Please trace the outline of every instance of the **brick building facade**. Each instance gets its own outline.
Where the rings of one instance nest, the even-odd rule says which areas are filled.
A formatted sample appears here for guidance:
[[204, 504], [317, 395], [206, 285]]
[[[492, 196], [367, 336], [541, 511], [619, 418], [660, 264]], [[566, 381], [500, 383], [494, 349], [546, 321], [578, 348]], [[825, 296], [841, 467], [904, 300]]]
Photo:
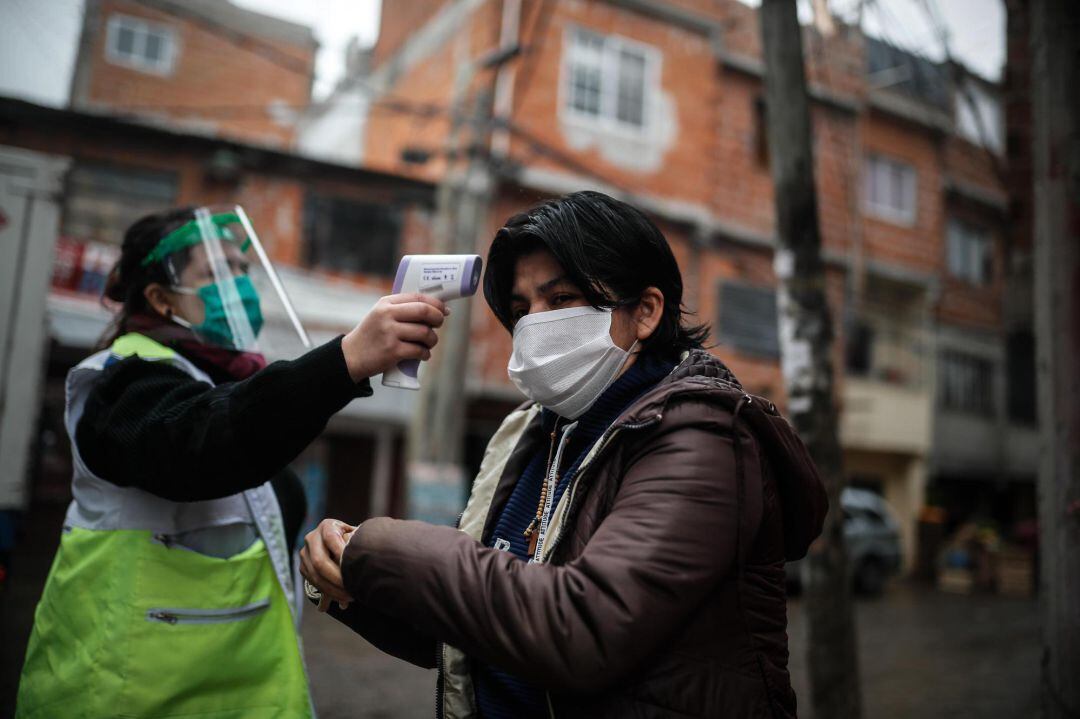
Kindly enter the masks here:
[[[435, 188], [423, 181], [310, 160], [264, 147], [186, 133], [134, 121], [50, 108], [0, 97], [0, 147], [23, 150], [64, 161], [68, 168], [59, 200], [55, 263], [46, 305], [48, 337], [41, 405], [29, 414], [39, 416], [29, 496], [38, 521], [59, 521], [70, 495], [70, 459], [63, 422], [66, 371], [91, 352], [117, 309], [100, 299], [106, 276], [117, 258], [124, 229], [141, 215], [179, 205], [243, 205], [279, 273], [314, 344], [319, 344], [352, 329], [390, 286], [389, 272], [400, 254], [423, 251], [429, 245]], [[353, 517], [404, 513], [403, 481], [399, 457], [414, 398], [377, 387], [375, 396], [349, 405], [333, 419], [325, 433], [293, 464], [308, 488], [311, 519], [321, 518], [330, 505]], [[292, 357], [303, 350], [283, 315], [268, 306], [260, 344], [271, 360]], [[371, 267], [357, 258], [381, 258], [382, 265]]]
[[275, 147], [291, 147], [295, 133], [295, 117], [310, 103], [317, 43], [310, 28], [215, 0], [198, 0], [179, 3], [166, 0], [87, 0], [69, 101], [75, 109], [115, 115], [130, 115], [193, 131]]
[[[430, 1], [384, 8], [370, 74], [344, 83], [341, 98], [331, 97], [304, 129], [300, 143], [323, 153], [319, 140], [337, 103], [361, 97], [367, 112], [353, 127], [363, 139], [351, 160], [379, 170], [437, 181], [445, 174], [452, 106], [490, 106], [494, 121], [487, 141], [500, 179], [488, 225], [476, 241], [481, 253], [504, 218], [538, 199], [589, 187], [632, 201], [650, 214], [666, 234], [683, 269], [688, 305], [713, 326], [714, 348], [750, 389], [784, 401], [775, 328], [774, 211], [764, 119], [761, 54], [756, 12], [739, 2], [624, 0], [501, 1], [494, 0]], [[1033, 515], [1034, 431], [1007, 410], [1005, 307], [1009, 196], [1006, 191], [999, 87], [955, 65], [931, 63], [840, 25], [828, 37], [808, 27], [804, 34], [814, 129], [815, 165], [830, 301], [839, 332], [836, 351], [846, 464], [852, 482], [882, 492], [900, 516], [909, 566], [915, 555], [916, 522], [928, 500], [950, 508], [952, 523], [983, 515], [1008, 526]], [[514, 395], [504, 375], [510, 337], [475, 302], [470, 383], [478, 402], [505, 403]], [[516, 46], [519, 51], [510, 62], [491, 63], [495, 49]]]
[[[124, 230], [143, 215], [174, 206], [237, 204], [244, 206], [284, 281], [313, 341], [320, 342], [351, 329], [389, 288], [398, 256], [429, 247], [434, 188], [424, 181], [303, 158], [289, 151], [295, 140], [295, 119], [278, 111], [308, 105], [316, 44], [310, 29], [216, 1], [177, 3], [154, 0], [89, 0], [73, 80], [70, 109], [61, 110], [0, 98], [0, 145], [63, 160], [67, 167], [60, 192], [53, 282], [46, 301], [49, 338], [39, 436], [30, 497], [46, 514], [69, 497], [70, 463], [62, 421], [64, 377], [68, 369], [91, 351], [115, 309], [99, 303], [106, 275], [117, 258]], [[404, 512], [399, 455], [412, 404], [377, 387], [374, 398], [349, 405], [295, 465], [308, 487], [313, 519], [329, 503], [351, 517]], [[290, 340], [282, 318], [269, 317], [261, 339], [271, 359], [294, 355], [302, 349]]]
[[[498, 120], [485, 136], [499, 177], [487, 225], [475, 240], [481, 254], [504, 218], [546, 197], [584, 188], [601, 189], [647, 210], [667, 236], [684, 273], [686, 304], [713, 329], [714, 348], [751, 390], [784, 401], [776, 326], [773, 202], [756, 12], [739, 2], [624, 0], [423, 0], [385, 7], [369, 73], [344, 79], [335, 95], [293, 125], [277, 109], [308, 103], [314, 45], [310, 30], [221, 3], [169, 3], [162, 0], [95, 0], [89, 4], [68, 116], [9, 105], [0, 143], [73, 158], [64, 193], [58, 273], [78, 253], [79, 273], [59, 281], [49, 301], [58, 317], [105, 315], [86, 299], [99, 289], [124, 228], [144, 212], [185, 203], [239, 202], [247, 208], [274, 258], [298, 289], [317, 334], [344, 331], [390, 283], [398, 256], [432, 247], [433, 184], [446, 172], [451, 104], [489, 103]], [[834, 351], [847, 471], [852, 483], [882, 492], [900, 517], [909, 566], [916, 556], [916, 521], [927, 502], [946, 506], [954, 523], [973, 517], [993, 518], [1006, 528], [1032, 515], [1035, 436], [1015, 376], [1023, 377], [1031, 326], [1007, 299], [1015, 288], [998, 87], [957, 68], [927, 62], [840, 25], [827, 37], [808, 27], [804, 35], [814, 123], [815, 159], [829, 297], [839, 335]], [[399, 457], [410, 405], [379, 396], [336, 422], [329, 436], [299, 462], [332, 491], [344, 517], [402, 510]], [[469, 359], [466, 462], [475, 466], [491, 431], [520, 396], [505, 377], [511, 339], [480, 301], [474, 301]], [[73, 348], [59, 338], [54, 379], [88, 347], [87, 332]], [[131, 66], [168, 56], [170, 72]], [[498, 46], [519, 48], [506, 63], [490, 62]], [[363, 482], [343, 481], [357, 466], [372, 468]]]

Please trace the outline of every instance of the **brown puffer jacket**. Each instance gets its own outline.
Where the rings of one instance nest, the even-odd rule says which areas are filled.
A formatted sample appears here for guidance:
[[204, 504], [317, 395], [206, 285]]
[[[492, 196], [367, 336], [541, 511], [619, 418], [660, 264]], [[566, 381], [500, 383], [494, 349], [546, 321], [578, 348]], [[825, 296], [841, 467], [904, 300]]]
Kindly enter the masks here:
[[385, 518], [367, 520], [354, 535], [341, 562], [345, 584], [357, 602], [336, 616], [384, 650], [425, 667], [440, 666], [438, 716], [476, 717], [468, 656], [501, 668], [547, 689], [550, 713], [557, 717], [795, 717], [797, 704], [788, 676], [784, 561], [800, 558], [819, 533], [827, 507], [823, 486], [803, 444], [769, 401], [746, 394], [719, 360], [701, 351], [690, 353], [668, 377], [629, 407], [594, 446], [555, 512], [543, 562], [527, 563], [484, 544], [528, 459], [547, 443], [536, 406], [512, 412], [490, 443], [460, 529]]

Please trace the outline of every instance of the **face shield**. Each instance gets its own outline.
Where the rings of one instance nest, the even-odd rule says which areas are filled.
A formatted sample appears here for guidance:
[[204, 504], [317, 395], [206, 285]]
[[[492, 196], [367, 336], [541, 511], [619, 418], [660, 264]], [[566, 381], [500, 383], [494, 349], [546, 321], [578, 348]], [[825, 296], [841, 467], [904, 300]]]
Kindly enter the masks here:
[[277, 325], [296, 337], [305, 348], [312, 346], [280, 279], [261, 244], [245, 211], [238, 206], [196, 208], [194, 219], [164, 237], [144, 261], [144, 265], [161, 261], [170, 279], [171, 290], [185, 297], [181, 304], [183, 312], [174, 312], [173, 319], [192, 330], [201, 341], [214, 346], [243, 351], [256, 351], [260, 346], [258, 339], [265, 323]]

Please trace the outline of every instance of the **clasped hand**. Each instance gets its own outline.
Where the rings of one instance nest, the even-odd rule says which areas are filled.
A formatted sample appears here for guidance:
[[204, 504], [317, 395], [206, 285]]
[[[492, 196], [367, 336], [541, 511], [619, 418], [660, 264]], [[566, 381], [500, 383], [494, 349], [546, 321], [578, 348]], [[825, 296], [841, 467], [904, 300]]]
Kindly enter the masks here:
[[344, 587], [340, 565], [343, 553], [356, 527], [335, 519], [326, 519], [305, 536], [305, 545], [300, 552], [300, 571], [304, 578], [322, 593], [317, 607], [320, 612], [325, 612], [329, 609], [331, 601], [336, 601], [342, 609], [346, 608], [353, 600]]
[[[417, 293], [389, 295], [380, 299], [360, 323], [342, 339], [341, 347], [349, 374], [356, 383], [384, 372], [404, 360], [428, 360], [438, 339], [435, 330], [440, 327], [451, 311], [438, 299]], [[339, 520], [325, 519], [305, 537], [305, 546], [300, 550], [301, 573], [307, 581], [322, 592], [318, 607], [323, 613], [329, 609], [331, 601], [336, 601], [344, 610], [353, 599], [343, 586], [340, 564], [342, 555], [355, 527]]]

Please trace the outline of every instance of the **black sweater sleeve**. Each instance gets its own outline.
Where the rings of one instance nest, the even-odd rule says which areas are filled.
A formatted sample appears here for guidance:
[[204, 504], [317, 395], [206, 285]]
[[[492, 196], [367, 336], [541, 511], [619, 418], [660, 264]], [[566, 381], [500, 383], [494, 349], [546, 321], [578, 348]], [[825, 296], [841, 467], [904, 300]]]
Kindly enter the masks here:
[[76, 429], [75, 441], [83, 461], [96, 475], [117, 485], [136, 487], [172, 501], [197, 501], [219, 498], [260, 485], [282, 470], [323, 430], [329, 418], [354, 398], [372, 394], [369, 382], [354, 383], [348, 373], [338, 338], [291, 361], [275, 362], [245, 380], [210, 386], [165, 363], [130, 357], [106, 368], [90, 393]]

